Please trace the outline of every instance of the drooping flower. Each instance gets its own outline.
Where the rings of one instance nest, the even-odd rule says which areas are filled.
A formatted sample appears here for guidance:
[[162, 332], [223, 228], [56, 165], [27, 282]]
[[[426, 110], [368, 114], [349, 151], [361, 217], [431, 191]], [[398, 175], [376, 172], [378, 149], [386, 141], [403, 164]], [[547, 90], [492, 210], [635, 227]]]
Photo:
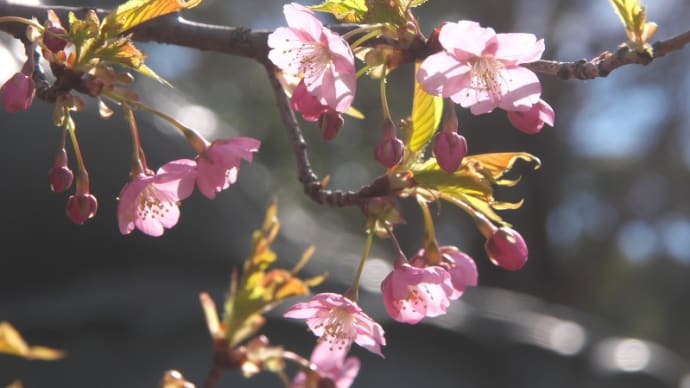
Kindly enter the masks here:
[[18, 72], [11, 77], [0, 89], [0, 93], [2, 93], [2, 104], [5, 111], [9, 113], [15, 113], [20, 111], [29, 109], [33, 102], [35, 94], [35, 84], [33, 79], [28, 75], [22, 72]]
[[118, 206], [118, 220], [120, 232], [124, 234], [129, 234], [136, 228], [148, 235], [156, 237], [162, 235], [166, 229], [171, 228], [177, 224], [180, 214], [178, 202], [190, 196], [193, 190], [196, 176], [195, 161], [183, 159], [168, 163], [160, 168], [154, 176], [151, 172], [135, 175], [130, 182], [125, 185], [121, 191]]
[[241, 160], [245, 160], [251, 162], [253, 158], [253, 153], [258, 151], [261, 143], [259, 140], [248, 137], [237, 137], [229, 139], [223, 139], [214, 141], [210, 146], [197, 157], [196, 166], [198, 171], [197, 184], [199, 191], [209, 199], [214, 199], [217, 193], [228, 188], [232, 184], [236, 182]]
[[310, 329], [320, 340], [329, 344], [328, 348], [348, 350], [353, 342], [374, 353], [382, 356], [381, 346], [386, 344], [383, 328], [370, 317], [354, 302], [342, 295], [334, 293], [320, 293], [311, 298], [308, 302], [300, 303], [293, 306], [284, 313], [286, 318], [305, 319]]
[[450, 275], [445, 269], [439, 266], [418, 267], [407, 263], [399, 264], [383, 281], [381, 287], [384, 298], [384, 306], [391, 317], [398, 321], [413, 324], [420, 322], [425, 317], [433, 317], [445, 314], [450, 303], [450, 299], [454, 293], [454, 289]]
[[478, 272], [474, 260], [468, 255], [456, 247], [449, 245], [439, 247], [439, 251], [442, 255], [442, 259], [440, 266], [446, 269], [450, 275], [452, 284], [456, 292], [450, 299], [455, 299], [460, 297], [468, 286], [476, 286], [478, 283]]
[[529, 109], [540, 100], [541, 86], [535, 73], [519, 65], [539, 60], [544, 50], [543, 40], [537, 40], [533, 34], [521, 33], [496, 33], [492, 28], [483, 28], [476, 22], [462, 20], [456, 23], [447, 23], [442, 26], [438, 38], [443, 50], [426, 58], [421, 65], [417, 78], [427, 92], [445, 97], [450, 97], [453, 101], [470, 110], [474, 114], [488, 113], [497, 107], [509, 111]]
[[291, 386], [293, 388], [307, 388], [327, 386], [331, 386], [337, 388], [347, 388], [351, 386], [359, 371], [361, 365], [360, 361], [356, 356], [345, 358], [347, 352], [338, 351], [331, 348], [329, 344], [325, 342], [319, 342], [315, 347], [310, 358], [310, 362], [316, 366], [316, 373], [309, 375], [303, 372], [298, 373], [293, 380]]
[[303, 77], [306, 90], [322, 104], [341, 113], [347, 112], [354, 99], [356, 83], [354, 56], [348, 43], [339, 35], [327, 28], [319, 21], [311, 10], [295, 2], [284, 6], [283, 10], [289, 27], [280, 27], [268, 36], [268, 45], [271, 49], [268, 56], [272, 63], [285, 72]]
[[495, 228], [492, 234], [487, 240], [484, 247], [486, 252], [492, 263], [510, 271], [516, 271], [522, 268], [528, 260], [528, 248], [522, 236], [516, 231], [510, 228], [505, 227]]
[[534, 134], [539, 133], [545, 124], [554, 127], [555, 114], [553, 108], [543, 100], [541, 100], [525, 111], [509, 111], [508, 116], [509, 120], [514, 127], [527, 134]]

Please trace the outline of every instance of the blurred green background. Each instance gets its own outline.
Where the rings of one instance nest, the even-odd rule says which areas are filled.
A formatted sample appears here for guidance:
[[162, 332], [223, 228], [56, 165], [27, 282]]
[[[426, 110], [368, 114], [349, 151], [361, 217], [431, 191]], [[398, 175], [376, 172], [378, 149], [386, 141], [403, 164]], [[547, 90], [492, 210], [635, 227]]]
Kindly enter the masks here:
[[[690, 49], [654, 61], [651, 65], [622, 67], [606, 78], [587, 81], [561, 81], [542, 76], [543, 96], [556, 110], [556, 125], [530, 137], [512, 128], [502, 110], [478, 117], [460, 111], [460, 126], [471, 153], [529, 151], [542, 159], [542, 169], [517, 165], [524, 178], [517, 187], [498, 191], [499, 200], [526, 199], [522, 209], [501, 213], [526, 238], [531, 258], [524, 269], [513, 274], [489, 264], [482, 249], [483, 240], [467, 215], [447, 204], [436, 219], [440, 243], [460, 246], [477, 260], [481, 285], [468, 291], [446, 316], [412, 327], [388, 321], [377, 286], [389, 270], [393, 252], [387, 241], [377, 241], [363, 280], [362, 307], [385, 326], [389, 343], [384, 360], [355, 348], [364, 367], [354, 386], [521, 387], [689, 387], [690, 333], [690, 126]], [[79, 137], [100, 208], [95, 219], [77, 227], [63, 216], [67, 195], [50, 192], [47, 175], [58, 144], [59, 130], [51, 124], [51, 106], [37, 100], [29, 112], [0, 115], [3, 144], [0, 161], [3, 266], [0, 272], [0, 319], [11, 321], [31, 343], [65, 349], [69, 356], [60, 362], [30, 362], [0, 355], [0, 387], [19, 377], [30, 387], [155, 387], [165, 369], [177, 369], [200, 386], [210, 364], [211, 349], [197, 297], [206, 290], [220, 303], [225, 293], [231, 269], [249, 254], [251, 231], [260, 225], [266, 204], [277, 197], [283, 229], [276, 249], [284, 266], [291, 266], [311, 243], [317, 251], [304, 274], [329, 273], [331, 277], [315, 291], [345, 291], [355, 270], [364, 242], [364, 221], [358, 209], [331, 209], [316, 205], [302, 193], [293, 156], [262, 67], [250, 60], [149, 42], [138, 46], [149, 55], [148, 65], [176, 86], [171, 90], [140, 77], [136, 86], [144, 100], [213, 138], [250, 135], [264, 143], [254, 163], [242, 165], [239, 183], [212, 202], [196, 193], [183, 204], [180, 224], [158, 239], [135, 233], [121, 237], [116, 224], [116, 197], [129, 176], [130, 135], [121, 115], [99, 121], [93, 101], [88, 111], [76, 115]], [[571, 60], [593, 57], [625, 40], [624, 30], [607, 0], [444, 1], [432, 0], [415, 10], [426, 35], [443, 21], [474, 20], [499, 32], [530, 32], [546, 40], [546, 59]], [[377, 83], [362, 78], [354, 105], [368, 115], [364, 120], [349, 119], [334, 142], [324, 142], [313, 124], [303, 125], [316, 173], [331, 176], [331, 188], [356, 189], [382, 172], [371, 156], [382, 126]], [[281, 2], [208, 0], [182, 15], [190, 20], [270, 30], [285, 24]], [[143, 112], [137, 115], [149, 164], [155, 168], [170, 160], [195, 155], [175, 129]], [[648, 1], [648, 19], [659, 23], [659, 40], [687, 31], [690, 5], [681, 0]], [[314, 339], [300, 322], [281, 320], [279, 308], [266, 327], [272, 341], [308, 355]], [[389, 82], [389, 100], [394, 117], [408, 115], [411, 103], [412, 66], [397, 69]], [[413, 203], [401, 201], [408, 222], [398, 230], [403, 249], [411, 255], [422, 245], [421, 216]], [[1, 34], [0, 79], [7, 79], [21, 66], [23, 48], [6, 34]], [[277, 378], [267, 374], [247, 382], [236, 373], [223, 376], [220, 386], [280, 386]], [[116, 2], [65, 2], [61, 5], [113, 7]]]

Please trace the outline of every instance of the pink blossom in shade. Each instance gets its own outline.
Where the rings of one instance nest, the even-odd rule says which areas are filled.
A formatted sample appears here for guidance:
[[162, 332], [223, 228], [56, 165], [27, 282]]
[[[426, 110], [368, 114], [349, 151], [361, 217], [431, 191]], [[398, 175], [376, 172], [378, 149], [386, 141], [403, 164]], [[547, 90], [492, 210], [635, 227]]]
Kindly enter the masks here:
[[197, 157], [197, 186], [201, 193], [210, 199], [214, 199], [217, 193], [228, 188], [228, 187], [236, 182], [241, 160], [252, 161], [254, 152], [257, 152], [261, 144], [259, 140], [248, 137], [236, 137], [236, 138], [217, 140], [212, 143], [208, 148]]
[[334, 293], [319, 293], [306, 302], [297, 304], [288, 309], [283, 315], [288, 318], [305, 319], [311, 331], [331, 348], [335, 350], [339, 349], [346, 352], [354, 342], [368, 350], [383, 357], [381, 350], [381, 346], [386, 344], [383, 328], [370, 317], [354, 302], [342, 295]]
[[18, 72], [11, 77], [0, 89], [2, 96], [2, 104], [5, 111], [9, 113], [15, 113], [20, 111], [29, 109], [33, 102], [35, 94], [35, 84], [33, 79], [28, 75], [21, 72]]
[[124, 234], [129, 234], [136, 228], [145, 234], [156, 237], [161, 236], [165, 230], [171, 228], [177, 224], [180, 214], [178, 202], [191, 194], [196, 176], [196, 163], [192, 160], [181, 159], [167, 164], [159, 169], [156, 175], [150, 174], [139, 174], [124, 186], [120, 194], [118, 206], [118, 220], [120, 232]]
[[506, 227], [502, 227], [496, 229], [493, 233], [487, 240], [484, 246], [487, 254], [492, 263], [510, 271], [516, 271], [522, 268], [528, 260], [528, 248], [522, 236], [515, 230]]
[[534, 134], [539, 133], [545, 124], [553, 127], [555, 119], [555, 113], [552, 107], [542, 99], [528, 110], [522, 111], [509, 111], [508, 116], [509, 120], [514, 127], [527, 134]]
[[417, 267], [406, 263], [398, 266], [384, 279], [381, 286], [384, 298], [384, 307], [392, 318], [398, 321], [413, 324], [420, 322], [425, 317], [433, 317], [445, 314], [450, 303], [450, 298], [455, 294], [450, 274], [443, 268], [439, 266]]
[[529, 109], [540, 100], [541, 86], [535, 73], [519, 65], [539, 60], [544, 50], [543, 40], [537, 40], [533, 34], [519, 33], [496, 33], [492, 28], [481, 28], [478, 23], [470, 21], [460, 21], [456, 23], [447, 23], [442, 26], [439, 35], [439, 41], [443, 50], [424, 59], [416, 78], [426, 91], [432, 94], [450, 98], [476, 115], [491, 112], [497, 107], [509, 111]]
[[339, 35], [323, 26], [310, 9], [296, 3], [284, 5], [284, 13], [289, 27], [279, 27], [268, 36], [268, 45], [271, 49], [268, 56], [275, 66], [288, 73], [303, 77], [307, 91], [316, 98], [322, 104], [342, 113], [347, 112], [354, 99], [356, 87], [356, 81], [354, 55], [348, 43]]
[[356, 357], [345, 358], [347, 352], [332, 349], [328, 343], [324, 342], [318, 342], [311, 355], [310, 361], [316, 368], [318, 375], [318, 382], [308, 378], [304, 372], [298, 373], [293, 380], [291, 386], [293, 388], [310, 388], [314, 386], [320, 387], [325, 386], [332, 386], [336, 388], [347, 388], [351, 386], [359, 371], [361, 365], [360, 360]]
[[452, 284], [455, 292], [451, 299], [456, 299], [460, 297], [468, 286], [476, 286], [478, 283], [478, 273], [475, 262], [471, 257], [454, 246], [439, 246], [439, 250], [442, 256], [442, 261], [441, 266], [447, 269], [450, 275]]
[[303, 80], [302, 79], [293, 92], [290, 100], [292, 109], [302, 114], [305, 121], [317, 122], [322, 114], [328, 111], [328, 106], [321, 104], [317, 98], [309, 93], [307, 90]]

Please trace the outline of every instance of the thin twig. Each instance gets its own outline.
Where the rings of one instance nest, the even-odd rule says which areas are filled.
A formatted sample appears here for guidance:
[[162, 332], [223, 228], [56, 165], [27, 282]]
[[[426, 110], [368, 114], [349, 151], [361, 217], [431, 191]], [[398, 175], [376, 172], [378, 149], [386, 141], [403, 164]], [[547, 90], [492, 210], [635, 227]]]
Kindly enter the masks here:
[[359, 206], [365, 199], [377, 196], [382, 196], [390, 194], [385, 176], [378, 178], [370, 185], [364, 187], [357, 192], [353, 191], [333, 190], [325, 189], [320, 180], [312, 169], [308, 152], [308, 147], [290, 104], [281, 84], [276, 75], [276, 70], [271, 64], [267, 64], [266, 68], [268, 75], [284, 125], [288, 131], [288, 135], [297, 159], [299, 181], [303, 184], [305, 193], [317, 203], [337, 207]]

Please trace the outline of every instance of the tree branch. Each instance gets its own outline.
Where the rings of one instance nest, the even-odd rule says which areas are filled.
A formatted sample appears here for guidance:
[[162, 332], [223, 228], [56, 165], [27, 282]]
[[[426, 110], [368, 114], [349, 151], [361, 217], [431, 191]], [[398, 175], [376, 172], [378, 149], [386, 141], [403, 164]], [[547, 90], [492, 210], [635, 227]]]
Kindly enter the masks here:
[[312, 170], [307, 148], [307, 144], [282, 86], [276, 75], [276, 70], [272, 64], [266, 64], [266, 69], [283, 122], [288, 131], [288, 135], [296, 157], [299, 171], [298, 179], [303, 184], [305, 193], [313, 200], [318, 203], [336, 207], [359, 206], [368, 198], [390, 195], [390, 188], [386, 176], [380, 177], [373, 181], [371, 185], [365, 186], [357, 192], [325, 189], [318, 177]]
[[[392, 190], [385, 174], [357, 191], [327, 190], [311, 168], [306, 142], [281, 85], [276, 76], [274, 67], [268, 59], [267, 37], [272, 31], [207, 24], [186, 20], [177, 14], [171, 14], [147, 22], [132, 29], [133, 39], [137, 41], [150, 41], [251, 58], [264, 65], [267, 71], [280, 112], [296, 156], [299, 170], [299, 181], [303, 184], [305, 193], [317, 203], [340, 207], [361, 205], [367, 198], [390, 195]], [[523, 65], [537, 73], [554, 76], [565, 80], [574, 79], [586, 80], [606, 76], [618, 67], [631, 64], [647, 65], [655, 59], [684, 48], [690, 41], [690, 31], [653, 44], [653, 55], [637, 52], [622, 44], [614, 55], [608, 51], [591, 60], [585, 59], [573, 62], [564, 62], [541, 60]], [[90, 8], [78, 7], [14, 4], [4, 2], [0, 6], [0, 16], [16, 16], [44, 20], [50, 8], [64, 21], [68, 20], [68, 14], [72, 12], [81, 18]], [[431, 54], [429, 47], [416, 47], [405, 52], [404, 61], [415, 62]], [[23, 23], [0, 23], [0, 29], [24, 40], [26, 27]], [[331, 28], [337, 32], [343, 33], [357, 27], [353, 25], [343, 24]], [[101, 18], [108, 14], [109, 10], [95, 9]]]
[[[267, 38], [271, 31], [265, 30], [253, 30], [248, 28], [223, 26], [189, 21], [176, 14], [172, 14], [152, 20], [132, 29], [135, 41], [151, 41], [255, 59], [262, 64], [267, 64], [267, 55], [268, 51]], [[564, 62], [549, 60], [541, 60], [523, 65], [537, 73], [554, 76], [565, 80], [576, 79], [586, 80], [606, 76], [615, 69], [624, 65], [637, 64], [647, 65], [655, 59], [684, 48], [690, 41], [690, 30], [669, 39], [653, 43], [653, 56], [636, 52], [622, 45], [615, 53], [605, 52], [593, 59]], [[5, 2], [0, 5], [0, 16], [18, 16], [28, 18], [35, 17], [40, 20], [44, 19], [48, 9], [54, 10], [62, 20], [67, 20], [68, 12], [73, 12], [81, 18], [89, 8], [79, 7], [13, 4]], [[25, 26], [19, 23], [1, 23], [0, 29], [18, 37], [24, 36]], [[411, 61], [420, 60], [431, 53], [426, 50], [416, 50], [404, 59]], [[331, 28], [341, 33], [351, 30], [354, 25], [339, 25]], [[110, 10], [96, 9], [100, 17], [105, 16]]]
[[681, 49], [690, 42], [690, 30], [669, 39], [655, 42], [652, 46], [654, 54], [650, 56], [646, 53], [633, 50], [626, 45], [622, 44], [614, 54], [607, 51], [603, 53], [591, 60], [584, 59], [573, 62], [562, 62], [547, 60], [542, 60], [522, 65], [539, 74], [556, 76], [561, 79], [566, 80], [576, 79], [585, 80], [608, 76], [612, 71], [622, 66], [633, 64], [647, 65], [655, 59]]

